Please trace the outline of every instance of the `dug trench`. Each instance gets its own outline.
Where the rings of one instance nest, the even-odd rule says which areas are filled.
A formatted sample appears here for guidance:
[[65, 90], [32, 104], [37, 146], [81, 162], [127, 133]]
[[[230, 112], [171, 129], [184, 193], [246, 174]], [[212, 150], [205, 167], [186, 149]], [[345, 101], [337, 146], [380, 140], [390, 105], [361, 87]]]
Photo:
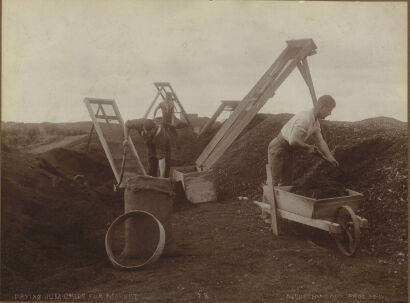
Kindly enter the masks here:
[[[361, 249], [355, 257], [347, 258], [339, 254], [332, 240], [326, 233], [284, 221], [280, 222], [281, 235], [275, 239], [268, 225], [260, 217], [260, 210], [251, 201], [261, 199], [261, 185], [265, 180], [266, 149], [270, 140], [274, 138], [290, 115], [258, 115], [221, 158], [214, 169], [219, 198], [218, 202], [193, 205], [183, 200], [183, 194], [176, 200], [173, 224], [176, 241], [184, 253], [178, 258], [161, 258], [152, 267], [132, 272], [119, 271], [113, 268], [105, 253], [104, 237], [109, 224], [123, 212], [123, 194], [112, 190], [113, 175], [99, 146], [90, 153], [85, 153], [80, 145], [56, 149], [41, 154], [33, 155], [6, 148], [2, 149], [2, 252], [1, 293], [3, 300], [21, 300], [32, 301], [37, 294], [44, 300], [63, 300], [65, 295], [81, 301], [175, 301], [190, 302], [203, 299], [234, 302], [289, 300], [351, 302], [355, 300], [366, 301], [407, 301], [407, 125], [393, 120], [380, 118], [351, 123], [345, 122], [325, 122], [322, 126], [323, 133], [348, 177], [345, 186], [364, 194], [365, 199], [357, 213], [369, 220], [370, 229], [363, 231]], [[309, 180], [332, 179], [338, 175], [326, 162], [306, 154], [299, 154], [294, 165], [295, 184]], [[191, 165], [216, 129], [193, 148], [192, 142], [198, 138], [187, 130], [179, 135], [178, 147], [174, 146], [173, 166]], [[137, 141], [136, 145], [145, 163], [144, 146]], [[249, 200], [237, 200], [237, 196], [246, 196]], [[85, 176], [79, 181], [74, 181], [74, 176]]]

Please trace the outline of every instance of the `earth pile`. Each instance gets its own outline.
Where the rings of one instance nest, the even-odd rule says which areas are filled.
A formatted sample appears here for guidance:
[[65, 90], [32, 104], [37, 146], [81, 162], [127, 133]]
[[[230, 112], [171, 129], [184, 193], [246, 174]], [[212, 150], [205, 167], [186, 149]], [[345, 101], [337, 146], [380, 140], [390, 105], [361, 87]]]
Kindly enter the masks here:
[[[322, 121], [322, 133], [345, 175], [340, 178], [340, 172], [327, 163], [316, 156], [303, 153], [298, 153], [295, 158], [293, 168], [294, 185], [315, 184], [317, 190], [322, 183], [322, 191], [326, 191], [330, 188], [319, 181], [327, 180], [334, 184], [349, 188], [364, 194], [365, 198], [357, 213], [369, 220], [370, 230], [364, 231], [363, 246], [366, 252], [377, 255], [385, 255], [394, 256], [399, 252], [407, 252], [407, 124], [390, 118], [381, 117], [355, 122], [344, 122]], [[221, 200], [227, 200], [240, 196], [246, 196], [255, 200], [262, 201], [262, 186], [266, 181], [267, 147], [270, 141], [277, 135], [284, 124], [291, 116], [287, 115], [268, 115], [265, 119], [235, 141], [215, 166], [215, 176], [219, 195]], [[316, 193], [316, 197], [322, 197], [320, 193]]]

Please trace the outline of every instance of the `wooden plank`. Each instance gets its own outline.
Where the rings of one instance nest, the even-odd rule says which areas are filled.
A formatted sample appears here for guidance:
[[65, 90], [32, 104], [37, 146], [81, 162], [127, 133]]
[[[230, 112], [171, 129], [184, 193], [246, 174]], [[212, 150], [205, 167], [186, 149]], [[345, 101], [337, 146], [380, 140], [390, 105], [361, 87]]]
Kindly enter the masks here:
[[229, 106], [234, 107], [238, 106], [241, 101], [225, 100], [223, 100], [220, 102], [226, 106]]
[[171, 170], [170, 175], [173, 182], [181, 182], [187, 198], [190, 202], [195, 203], [201, 203], [215, 201], [217, 200], [217, 195], [216, 188], [214, 182], [214, 176], [212, 171], [203, 172], [199, 172], [195, 171], [195, 166], [188, 166], [186, 167], [172, 167]]
[[310, 71], [308, 63], [307, 57], [306, 57], [302, 59], [304, 70], [305, 68], [305, 73], [307, 80], [306, 82], [307, 84], [312, 98], [313, 106], [316, 106], [317, 100], [317, 99]]
[[[97, 119], [102, 117], [102, 119], [104, 119], [108, 125], [110, 123], [109, 119], [108, 119], [105, 111], [102, 105], [103, 104], [99, 104], [98, 106], [102, 113], [102, 115], [98, 115], [98, 110], [96, 115], [95, 115]], [[98, 117], [99, 116], [101, 117]]]
[[228, 120], [223, 124], [221, 128], [206, 147], [196, 161], [197, 166], [201, 167], [206, 159], [215, 147], [219, 142], [224, 137], [226, 133], [232, 125], [238, 118], [244, 109], [250, 105], [253, 100], [254, 95], [257, 90], [259, 90], [266, 80], [270, 72], [280, 64], [281, 65], [283, 59], [287, 56], [288, 52], [288, 48], [286, 48], [271, 66], [259, 80], [256, 84], [240, 103], [235, 110]]
[[170, 83], [164, 82], [154, 82], [154, 86], [157, 88], [158, 92], [163, 100], [164, 102], [166, 99], [166, 94], [165, 94], [166, 92], [164, 88], [164, 86], [168, 85]]
[[357, 197], [351, 197], [350, 199], [342, 198], [341, 196], [340, 200], [336, 200], [331, 202], [328, 201], [324, 203], [322, 203], [319, 201], [315, 203], [313, 218], [324, 218], [333, 217], [337, 210], [338, 209], [342, 206], [346, 205], [351, 207], [353, 211], [357, 211], [361, 199]]
[[[290, 60], [295, 56], [295, 50], [288, 50], [285, 56], [281, 62], [277, 64], [276, 68], [271, 70], [266, 73], [268, 76], [267, 80], [255, 89], [255, 93], [250, 100], [249, 104], [244, 108], [240, 108], [243, 102], [238, 107], [235, 111], [240, 111], [238, 118], [232, 123], [239, 123], [235, 125], [232, 125], [226, 132], [223, 137], [213, 148], [212, 154], [208, 155], [208, 158], [202, 161], [202, 166], [205, 170], [210, 169], [213, 165], [231, 144], [267, 101], [267, 100], [273, 96], [276, 89], [273, 85], [277, 79], [283, 75], [283, 68], [286, 66], [285, 72], [288, 67]], [[232, 132], [235, 137], [230, 137]], [[217, 146], [221, 143], [221, 147]], [[249, 116], [245, 118], [247, 114]], [[282, 83], [280, 82], [278, 86]]]
[[191, 173], [183, 174], [183, 184], [187, 198], [190, 202], [195, 203], [199, 203], [215, 201], [217, 200], [217, 196], [213, 178], [213, 173], [209, 171], [208, 172], [196, 173]]
[[191, 126], [192, 128], [192, 124], [188, 117], [188, 115], [183, 107], [171, 85], [169, 83], [169, 88], [170, 88], [172, 92], [176, 102], [180, 108], [181, 111], [186, 121], [190, 128]]
[[316, 200], [306, 197], [301, 196], [290, 192], [275, 188], [275, 191], [277, 199], [277, 207], [290, 212], [306, 217], [311, 218], [313, 217], [313, 213], [314, 207]]
[[[264, 102], [259, 102], [254, 106], [249, 109], [249, 111], [244, 111], [244, 115], [241, 116], [241, 119], [238, 119], [236, 123], [232, 126], [230, 130], [219, 144], [215, 148], [203, 164], [203, 169], [208, 170], [212, 168], [212, 167], [229, 147], [233, 142], [246, 127], [256, 114], [263, 106], [269, 98], [266, 97]], [[271, 92], [266, 92], [269, 94]]]
[[316, 106], [317, 100], [317, 99], [312, 79], [310, 74], [310, 70], [309, 70], [307, 58], [305, 56], [304, 60], [303, 58], [301, 63], [300, 61], [297, 66], [298, 66], [300, 72], [306, 83], [308, 87], [312, 98], [313, 106]]
[[[212, 153], [215, 155], [207, 155], [209, 157], [196, 164], [205, 170], [210, 169], [216, 162], [220, 157], [246, 126], [257, 112], [266, 102], [274, 93], [276, 90], [294, 69], [299, 61], [306, 57], [306, 56], [311, 50], [310, 45], [308, 45], [300, 51], [290, 62], [287, 66], [279, 75], [274, 81], [272, 81], [263, 94], [253, 105], [255, 108], [253, 111], [249, 110], [251, 114], [246, 118], [242, 118], [240, 121], [241, 124], [232, 129], [232, 134], [228, 134], [228, 136], [223, 138], [224, 144], [218, 147], [215, 143]], [[234, 113], [239, 110], [240, 106], [238, 106]]]
[[267, 186], [263, 189], [266, 189], [266, 195], [270, 204], [271, 212], [270, 210], [271, 216], [271, 225], [273, 234], [277, 236], [279, 235], [279, 233], [277, 221], [277, 211], [276, 198], [274, 190], [272, 176], [271, 171], [271, 167], [268, 163], [266, 166], [267, 184]]
[[202, 128], [199, 133], [199, 136], [208, 130], [208, 128], [212, 125], [222, 112], [224, 109], [224, 104], [221, 103], [217, 110], [216, 111], [213, 115], [205, 124]]
[[94, 116], [98, 119], [113, 120], [117, 120], [119, 119], [115, 116], [105, 115], [96, 115]]
[[144, 115], [144, 118], [147, 118], [149, 114], [157, 100], [160, 94], [160, 92], [158, 91], [155, 97], [151, 103], [148, 109]]
[[255, 94], [265, 83], [271, 72], [283, 64], [284, 58], [288, 56], [289, 48], [285, 48], [280, 55], [271, 66], [259, 80], [255, 85], [239, 104], [228, 120], [224, 123], [220, 129], [203, 151], [196, 161], [197, 167], [202, 167], [206, 159], [226, 133], [232, 125], [238, 118], [242, 112], [244, 110], [253, 102], [254, 102], [253, 98]]
[[175, 168], [171, 168], [171, 172], [170, 174], [172, 181], [177, 182], [181, 181], [183, 184], [183, 173], [179, 171]]
[[341, 227], [339, 224], [326, 220], [309, 218], [292, 213], [281, 209], [277, 209], [278, 215], [282, 218], [292, 221], [307, 225], [323, 230], [330, 232], [328, 233], [336, 234], [341, 233]]
[[[139, 168], [143, 175], [147, 175], [146, 171], [144, 167], [137, 151], [130, 135], [128, 135], [128, 140], [129, 144], [128, 145], [129, 149], [136, 160], [138, 164]], [[119, 125], [121, 129], [123, 132], [122, 138], [125, 138], [125, 124], [123, 119], [120, 113], [116, 103], [114, 101], [113, 106], [113, 108], [115, 113], [118, 117], [120, 122]], [[123, 181], [126, 181], [125, 177]]]
[[311, 45], [313, 49], [316, 49], [316, 45], [314, 43], [312, 39], [300, 39], [296, 40], [289, 40], [285, 42], [291, 47], [298, 47], [303, 48], [307, 46], [307, 45]]
[[89, 100], [86, 98], [84, 101], [89, 112], [91, 118], [93, 122], [97, 133], [106, 155], [114, 174], [117, 181], [118, 183], [120, 179], [119, 171], [118, 173], [116, 166], [112, 157], [108, 146], [103, 133], [100, 127], [100, 123], [98, 123], [94, 115], [94, 113], [91, 107]]
[[92, 124], [92, 127], [91, 127], [87, 143], [86, 147], [86, 151], [89, 152], [89, 148], [92, 138], [92, 136], [94, 132], [94, 124]]
[[[281, 209], [277, 209], [277, 214], [282, 218], [286, 219], [307, 225], [314, 227], [336, 234], [341, 232], [341, 228], [339, 224], [332, 222], [328, 220], [318, 219], [313, 219], [298, 215]], [[264, 212], [271, 214], [271, 207], [269, 204], [257, 201], [253, 201], [256, 205], [260, 207]]]
[[215, 148], [214, 150], [205, 161], [203, 165], [205, 169], [209, 169], [216, 163], [226, 150], [240, 134], [264, 105], [267, 101], [274, 94], [270, 88], [265, 90], [263, 94], [258, 101], [251, 105], [246, 109], [242, 113], [239, 119], [237, 119], [230, 129], [227, 132], [223, 138]]
[[271, 212], [271, 208], [270, 204], [258, 201], [253, 201], [253, 203], [260, 207], [263, 211], [268, 212], [270, 214]]
[[349, 193], [349, 196], [338, 197], [322, 199], [315, 199], [303, 196], [290, 192], [292, 188], [291, 186], [284, 186], [282, 187], [275, 187], [275, 191], [277, 199], [277, 207], [284, 210], [306, 217], [316, 219], [325, 219], [333, 217], [337, 210], [339, 208], [344, 205], [349, 205], [355, 212], [363, 198], [363, 195], [354, 191], [347, 189]]
[[83, 100], [87, 100], [89, 104], [101, 104], [112, 105], [114, 101], [113, 99], [106, 99], [90, 98], [87, 97]]
[[158, 87], [168, 86], [171, 84], [168, 82], [154, 82], [154, 84], [157, 88], [159, 90], [160, 88]]

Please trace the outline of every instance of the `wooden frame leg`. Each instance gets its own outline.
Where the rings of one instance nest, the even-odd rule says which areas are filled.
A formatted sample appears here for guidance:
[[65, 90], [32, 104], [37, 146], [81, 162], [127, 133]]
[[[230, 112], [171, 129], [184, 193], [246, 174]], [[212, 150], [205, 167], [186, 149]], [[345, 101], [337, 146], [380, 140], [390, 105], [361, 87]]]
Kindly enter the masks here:
[[277, 221], [276, 197], [275, 196], [272, 177], [271, 165], [267, 163], [266, 167], [267, 179], [267, 196], [271, 206], [271, 223], [273, 234], [277, 236], [279, 235], [279, 233]]

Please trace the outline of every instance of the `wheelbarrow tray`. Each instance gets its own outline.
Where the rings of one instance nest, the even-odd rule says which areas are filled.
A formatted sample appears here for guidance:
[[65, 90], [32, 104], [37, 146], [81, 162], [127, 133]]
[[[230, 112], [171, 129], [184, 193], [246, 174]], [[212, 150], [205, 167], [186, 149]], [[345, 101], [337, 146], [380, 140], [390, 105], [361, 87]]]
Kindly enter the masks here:
[[328, 219], [333, 218], [338, 208], [342, 206], [350, 206], [354, 212], [357, 210], [363, 198], [362, 194], [352, 190], [346, 189], [348, 191], [348, 195], [339, 197], [319, 199], [315, 199], [303, 196], [290, 192], [295, 187], [291, 186], [279, 186], [275, 187], [276, 207], [279, 209], [305, 217], [313, 219]]

